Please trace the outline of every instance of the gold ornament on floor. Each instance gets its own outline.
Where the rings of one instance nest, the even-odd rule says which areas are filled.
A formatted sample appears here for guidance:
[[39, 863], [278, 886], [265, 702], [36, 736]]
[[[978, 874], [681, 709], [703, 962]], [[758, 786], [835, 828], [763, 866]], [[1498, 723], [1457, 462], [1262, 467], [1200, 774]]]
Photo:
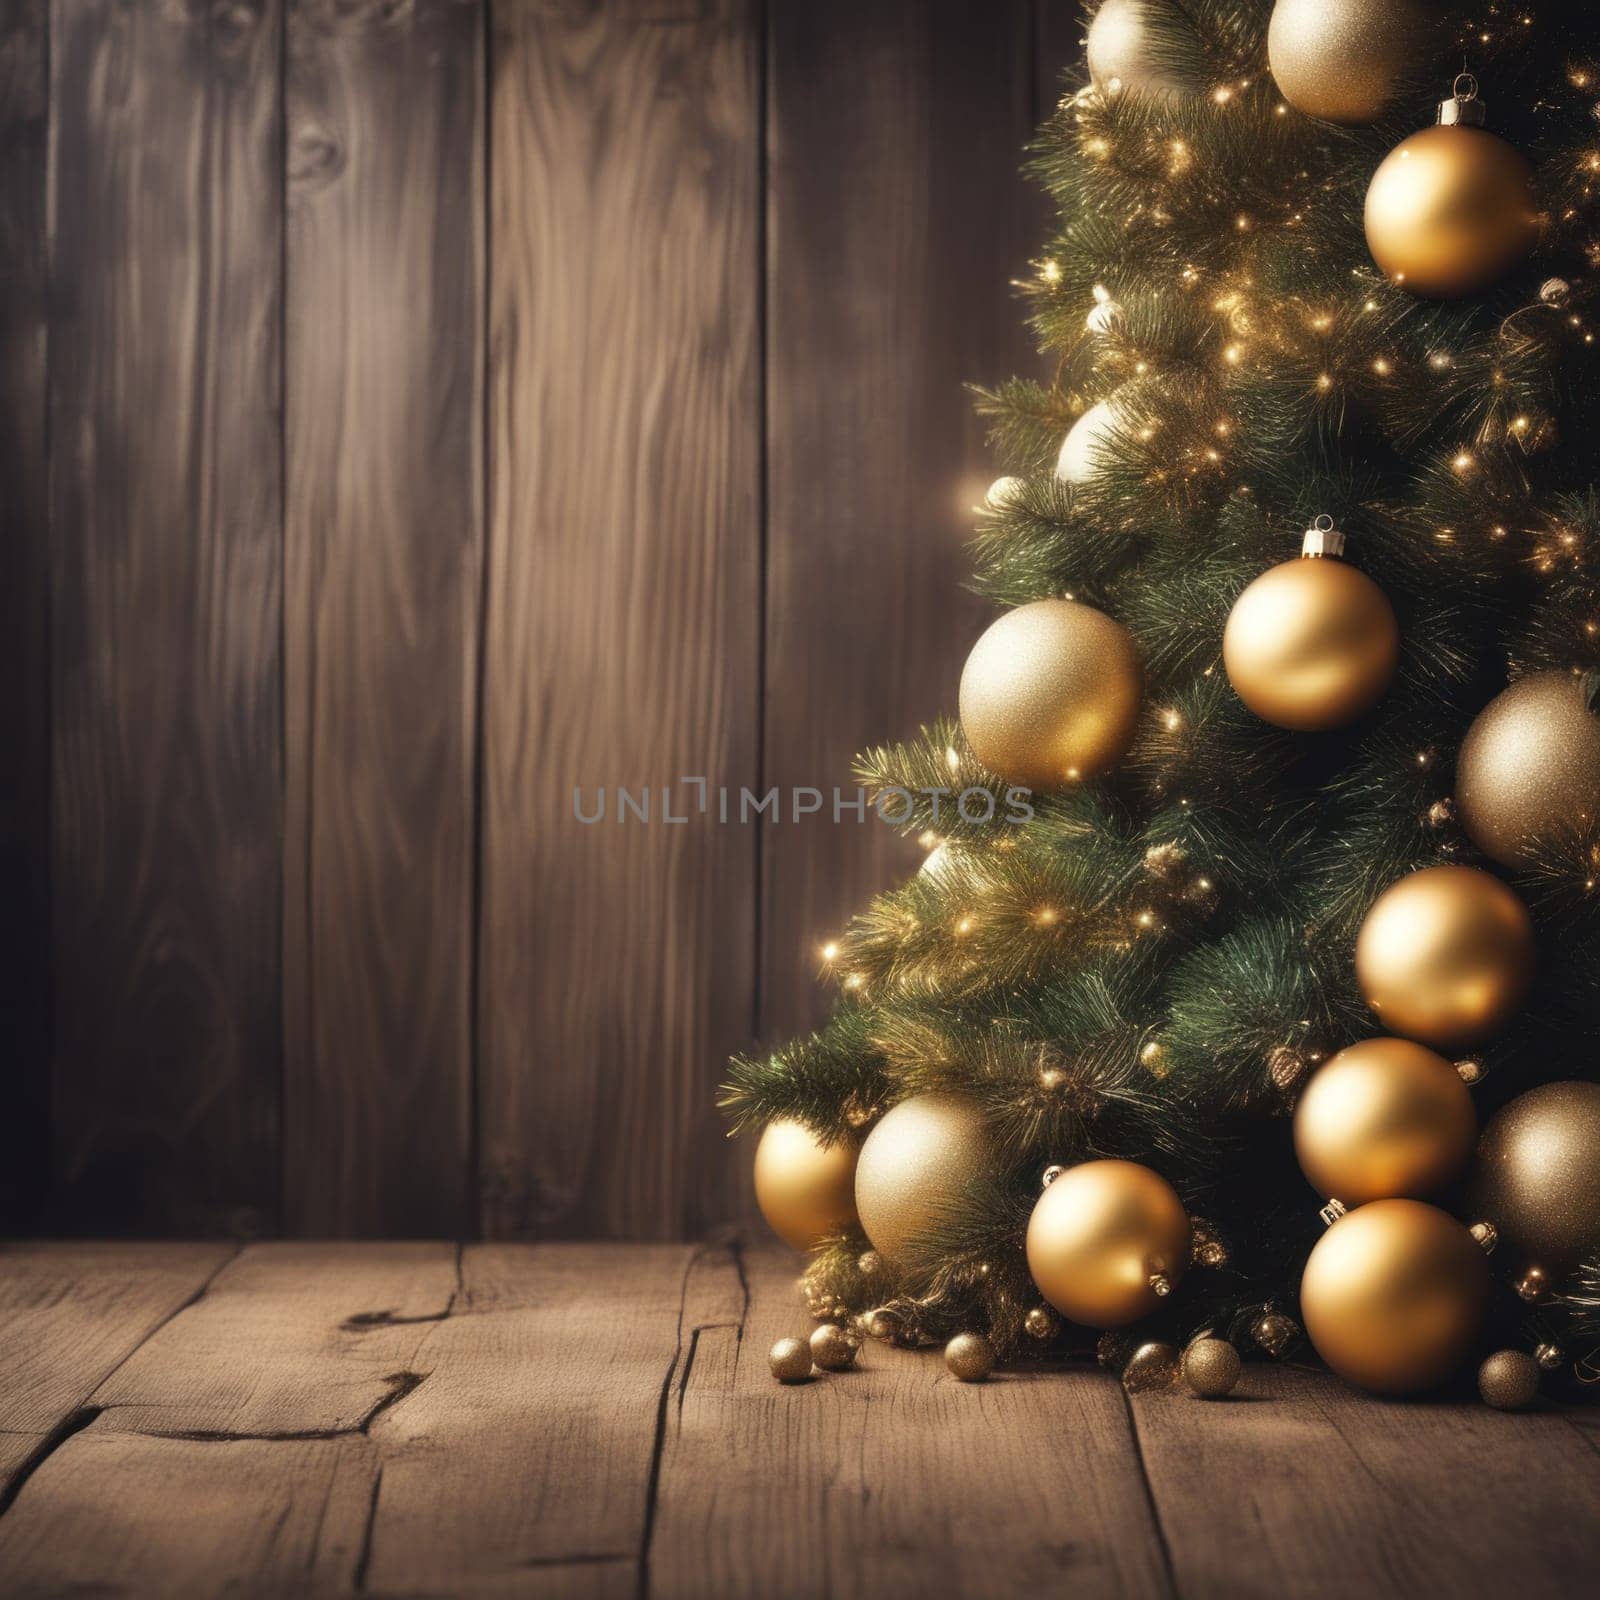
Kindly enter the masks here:
[[1482, 1399], [1493, 1408], [1504, 1410], [1519, 1410], [1527, 1408], [1537, 1399], [1539, 1392], [1539, 1367], [1534, 1358], [1521, 1351], [1506, 1349], [1492, 1354], [1481, 1364], [1478, 1374], [1478, 1387]]
[[1152, 1392], [1171, 1388], [1176, 1379], [1179, 1363], [1178, 1351], [1171, 1343], [1152, 1341], [1139, 1345], [1124, 1367], [1121, 1376], [1124, 1387], [1130, 1393]]
[[1453, 1182], [1467, 1166], [1477, 1133], [1477, 1119], [1469, 1091], [1453, 1064], [1423, 1046], [1403, 1039], [1377, 1038], [1356, 1043], [1335, 1055], [1312, 1076], [1296, 1107], [1293, 1132], [1297, 1157], [1309, 1182], [1325, 1197], [1355, 1207], [1376, 1199], [1429, 1196]]
[[769, 1353], [769, 1367], [774, 1377], [784, 1383], [795, 1383], [804, 1381], [812, 1375], [812, 1355], [810, 1347], [805, 1341], [797, 1338], [782, 1338], [773, 1345]]
[[1544, 1084], [1512, 1100], [1490, 1120], [1479, 1143], [1472, 1184], [1472, 1214], [1487, 1217], [1519, 1264], [1531, 1264], [1541, 1274], [1533, 1287], [1540, 1292], [1550, 1277], [1563, 1274], [1600, 1245], [1600, 1083], [1566, 1081]]
[[1095, 477], [1104, 461], [1114, 452], [1119, 419], [1111, 401], [1101, 401], [1088, 409], [1076, 421], [1064, 439], [1058, 455], [1055, 475], [1060, 482], [1081, 487]]
[[1180, 1278], [1189, 1260], [1190, 1222], [1179, 1197], [1165, 1179], [1147, 1167], [1121, 1160], [1096, 1160], [1068, 1168], [1040, 1195], [1031, 1215], [1025, 1244], [1030, 1275], [1045, 1299], [1071, 1321], [1101, 1328], [1120, 1327], [1152, 1312]]
[[830, 1322], [815, 1329], [809, 1339], [811, 1357], [817, 1367], [826, 1371], [842, 1371], [852, 1367], [860, 1342], [844, 1328]]
[[1269, 25], [1267, 46], [1272, 77], [1286, 102], [1312, 117], [1349, 125], [1369, 123], [1377, 119], [1392, 100], [1398, 83], [1426, 48], [1425, 11], [1411, 0], [1277, 0]]
[[1532, 166], [1517, 150], [1484, 127], [1484, 108], [1470, 74], [1460, 75], [1454, 95], [1439, 106], [1438, 124], [1408, 137], [1385, 158], [1370, 181], [1365, 203], [1365, 234], [1374, 261], [1394, 283], [1423, 298], [1454, 299], [1481, 293], [1521, 263], [1537, 243], [1541, 225]]
[[1273, 567], [1249, 585], [1235, 603], [1224, 630], [1223, 657], [1229, 680], [1247, 707], [1273, 725], [1299, 731], [1323, 731], [1349, 724], [1371, 708], [1387, 690], [1398, 662], [1400, 637], [1393, 607], [1373, 579], [1341, 559], [1345, 541], [1328, 516], [1320, 516], [1304, 537], [1301, 556]]
[[766, 1221], [785, 1242], [797, 1249], [812, 1249], [821, 1238], [855, 1223], [854, 1183], [857, 1152], [853, 1141], [841, 1140], [827, 1146], [803, 1123], [784, 1117], [766, 1125], [755, 1155], [754, 1183], [757, 1202]]
[[1520, 1008], [1533, 978], [1535, 951], [1532, 923], [1521, 901], [1511, 889], [1485, 871], [1448, 864], [1415, 871], [1385, 890], [1369, 909], [1358, 934], [1355, 956], [1358, 985], [1368, 1006], [1393, 1032], [1449, 1051], [1477, 1044], [1501, 1029]]
[[1199, 85], [1164, 61], [1160, 35], [1182, 18], [1160, 0], [1104, 0], [1090, 23], [1086, 41], [1086, 57], [1092, 84], [1104, 94], [1130, 90], [1147, 96], [1192, 95]]
[[1331, 1370], [1355, 1385], [1381, 1393], [1409, 1393], [1431, 1388], [1451, 1375], [1465, 1360], [1481, 1326], [1489, 1292], [1489, 1275], [1482, 1252], [1462, 1223], [1437, 1208], [1411, 1199], [1382, 1199], [1352, 1210], [1333, 1223], [1311, 1251], [1301, 1281], [1301, 1308], [1312, 1344]]
[[994, 1351], [988, 1339], [976, 1332], [963, 1332], [951, 1338], [945, 1347], [944, 1356], [948, 1371], [961, 1382], [977, 1382], [986, 1379], [992, 1371], [995, 1363]]
[[1142, 693], [1142, 668], [1131, 634], [1113, 619], [1087, 604], [1052, 598], [1020, 606], [998, 619], [979, 639], [964, 665], [959, 694], [961, 724], [974, 753], [981, 762], [1013, 783], [1042, 791], [1054, 790], [1108, 770], [1120, 761], [1132, 741]]
[[960, 1204], [970, 1183], [987, 1170], [990, 1142], [981, 1113], [971, 1101], [953, 1094], [929, 1093], [904, 1099], [884, 1115], [863, 1143], [856, 1167], [855, 1195], [860, 1224], [879, 1255], [893, 1263], [911, 1239], [926, 1229], [930, 1215]]
[[1242, 1360], [1236, 1348], [1226, 1340], [1204, 1335], [1192, 1341], [1184, 1351], [1181, 1364], [1182, 1377], [1189, 1390], [1199, 1398], [1212, 1399], [1225, 1397], [1234, 1389], [1242, 1372]]
[[1494, 699], [1474, 720], [1462, 744], [1457, 764], [1456, 801], [1462, 825], [1477, 846], [1500, 864], [1511, 867], [1528, 864], [1540, 845], [1592, 826], [1600, 809], [1600, 673], [1581, 674], [1557, 670], [1526, 675]]

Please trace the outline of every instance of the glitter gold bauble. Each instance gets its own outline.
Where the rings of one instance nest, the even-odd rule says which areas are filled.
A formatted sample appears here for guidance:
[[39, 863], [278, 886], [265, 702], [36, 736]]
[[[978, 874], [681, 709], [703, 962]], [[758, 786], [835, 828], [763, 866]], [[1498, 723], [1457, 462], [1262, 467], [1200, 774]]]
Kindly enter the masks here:
[[1025, 1241], [1029, 1271], [1042, 1296], [1070, 1320], [1098, 1328], [1120, 1327], [1150, 1313], [1181, 1276], [1189, 1260], [1190, 1223], [1180, 1198], [1163, 1177], [1146, 1167], [1123, 1160], [1095, 1160], [1068, 1168], [1040, 1194], [1032, 1212]]
[[1159, 0], [1104, 0], [1090, 23], [1086, 41], [1087, 63], [1093, 85], [1104, 94], [1128, 90], [1151, 96], [1194, 94], [1199, 86], [1163, 59], [1161, 35], [1181, 26], [1181, 15]]
[[1509, 867], [1527, 864], [1541, 845], [1592, 825], [1600, 808], [1600, 673], [1582, 674], [1557, 670], [1526, 675], [1490, 702], [1472, 723], [1458, 755], [1455, 799], [1460, 820], [1475, 844], [1489, 857]]
[[1424, 298], [1450, 299], [1479, 294], [1512, 270], [1531, 252], [1539, 238], [1540, 220], [1532, 166], [1510, 144], [1484, 128], [1474, 85], [1472, 91], [1441, 106], [1441, 123], [1409, 136], [1380, 163], [1367, 190], [1364, 215], [1366, 239], [1374, 261], [1394, 283]]
[[982, 1115], [971, 1101], [952, 1094], [930, 1093], [906, 1098], [884, 1115], [864, 1141], [856, 1166], [855, 1195], [861, 1226], [880, 1255], [894, 1263], [909, 1241], [928, 1227], [930, 1216], [959, 1207], [971, 1183], [988, 1169], [990, 1143]]
[[1600, 1245], [1600, 1083], [1564, 1081], [1542, 1085], [1512, 1100], [1490, 1120], [1479, 1143], [1472, 1188], [1472, 1215], [1485, 1217], [1521, 1264], [1539, 1268], [1546, 1279], [1566, 1272]]
[[1384, 1199], [1359, 1207], [1337, 1220], [1316, 1244], [1307, 1260], [1301, 1283], [1301, 1307], [1309, 1339], [1328, 1366], [1347, 1381], [1380, 1393], [1408, 1393], [1430, 1388], [1447, 1378], [1465, 1361], [1482, 1323], [1491, 1283], [1482, 1252], [1462, 1223], [1435, 1207], [1411, 1199]]
[[955, 1335], [946, 1345], [944, 1355], [947, 1367], [953, 1376], [964, 1383], [981, 1381], [989, 1376], [995, 1364], [994, 1351], [988, 1339], [979, 1333], [966, 1332]]
[[1062, 599], [1047, 599], [1017, 607], [993, 623], [976, 643], [965, 664], [959, 690], [960, 720], [968, 741], [979, 761], [1013, 783], [1046, 792], [1105, 771], [1122, 759], [1132, 741], [1142, 693], [1142, 669], [1132, 637], [1118, 622], [1089, 605]]
[[1207, 1399], [1222, 1398], [1232, 1392], [1242, 1372], [1242, 1360], [1236, 1348], [1226, 1340], [1208, 1336], [1196, 1339], [1185, 1349], [1181, 1364], [1182, 1377], [1189, 1390], [1198, 1397]]
[[776, 1119], [765, 1128], [755, 1155], [754, 1183], [757, 1202], [766, 1221], [785, 1242], [797, 1249], [811, 1249], [825, 1236], [855, 1223], [854, 1178], [857, 1153], [854, 1143], [844, 1139], [825, 1146], [804, 1124], [792, 1119]]
[[1481, 1364], [1478, 1374], [1478, 1388], [1483, 1401], [1496, 1409], [1517, 1410], [1526, 1408], [1537, 1399], [1539, 1392], [1539, 1365], [1533, 1357], [1524, 1352], [1510, 1349], [1495, 1352]]
[[1376, 120], [1392, 100], [1398, 83], [1427, 48], [1426, 9], [1410, 0], [1277, 0], [1268, 29], [1268, 57], [1273, 78], [1284, 100], [1306, 114], [1342, 124], [1365, 124]]
[[860, 1341], [836, 1323], [825, 1323], [814, 1330], [810, 1336], [809, 1345], [812, 1358], [818, 1368], [827, 1371], [841, 1371], [852, 1367]]
[[1403, 1039], [1375, 1038], [1350, 1046], [1327, 1061], [1311, 1078], [1296, 1107], [1293, 1127], [1296, 1153], [1307, 1179], [1323, 1196], [1353, 1207], [1378, 1199], [1398, 1197], [1422, 1198], [1444, 1188], [1462, 1173], [1471, 1154], [1478, 1129], [1470, 1092], [1452, 1063], [1423, 1046]]
[[1533, 928], [1526, 909], [1512, 890], [1485, 871], [1448, 864], [1419, 870], [1396, 882], [1372, 904], [1358, 934], [1355, 956], [1357, 980], [1366, 1003], [1392, 1031], [1448, 1051], [1479, 1043], [1501, 1029], [1522, 1005], [1532, 979], [1535, 961]]
[[[1393, 608], [1382, 590], [1369, 576], [1334, 556], [1307, 554], [1274, 567], [1251, 583], [1237, 599], [1226, 623], [1223, 642], [1224, 665], [1233, 688], [1251, 711], [1274, 725], [1298, 731], [1322, 731], [1349, 724], [1379, 701], [1391, 682], [1399, 656], [1399, 631]], [[1319, 528], [1307, 536], [1308, 551], [1314, 537], [1327, 531]]]
[[810, 1378], [812, 1370], [812, 1354], [809, 1345], [803, 1340], [796, 1338], [782, 1338], [773, 1345], [769, 1353], [769, 1367], [774, 1377], [785, 1383], [800, 1382]]

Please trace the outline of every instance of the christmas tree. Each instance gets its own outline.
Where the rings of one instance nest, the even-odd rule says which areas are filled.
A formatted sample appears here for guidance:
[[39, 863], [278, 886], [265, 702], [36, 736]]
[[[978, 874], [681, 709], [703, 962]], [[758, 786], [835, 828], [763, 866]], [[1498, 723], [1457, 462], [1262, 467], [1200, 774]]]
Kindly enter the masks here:
[[1001, 470], [974, 532], [976, 584], [1003, 612], [969, 657], [955, 719], [860, 758], [881, 812], [931, 849], [921, 872], [871, 903], [823, 952], [840, 1000], [826, 1028], [769, 1056], [735, 1061], [724, 1101], [737, 1130], [762, 1129], [757, 1194], [778, 1231], [815, 1251], [805, 1282], [813, 1312], [911, 1343], [975, 1334], [998, 1353], [1096, 1338], [1110, 1357], [1209, 1331], [1251, 1354], [1310, 1341], [1338, 1372], [1376, 1389], [1424, 1388], [1500, 1342], [1554, 1370], [1585, 1362], [1600, 1336], [1600, 506], [1591, 483], [1600, 416], [1594, 187], [1600, 172], [1600, 40], [1518, 4], [1436, 8], [1393, 0], [1105, 0], [1088, 27], [1086, 71], [1043, 127], [1030, 163], [1060, 215], [1024, 291], [1052, 381], [1019, 378], [979, 396]]

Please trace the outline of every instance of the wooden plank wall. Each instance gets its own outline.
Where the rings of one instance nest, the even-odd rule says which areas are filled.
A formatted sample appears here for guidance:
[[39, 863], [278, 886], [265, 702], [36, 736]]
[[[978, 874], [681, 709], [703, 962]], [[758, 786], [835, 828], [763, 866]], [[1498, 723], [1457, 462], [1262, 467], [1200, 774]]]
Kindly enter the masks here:
[[[725, 1142], [712, 1102], [726, 1056], [823, 1016], [812, 951], [862, 899], [915, 864], [878, 823], [719, 823], [717, 790], [847, 786], [852, 754], [953, 706], [958, 667], [985, 614], [961, 589], [970, 508], [993, 473], [961, 384], [1027, 368], [1033, 358], [1008, 288], [1042, 235], [1044, 210], [1015, 168], [1061, 63], [1078, 51], [1076, 8], [1056, 0], [409, 0], [245, 0], [228, 7], [27, 0], [0, 20], [0, 386], [9, 420], [0, 442], [3, 1005], [23, 1071], [7, 1148], [11, 1223], [105, 1233], [687, 1237], [749, 1212], [748, 1152]], [[651, 821], [617, 821], [618, 786], [652, 791]], [[584, 825], [573, 803], [605, 786], [607, 821]]]

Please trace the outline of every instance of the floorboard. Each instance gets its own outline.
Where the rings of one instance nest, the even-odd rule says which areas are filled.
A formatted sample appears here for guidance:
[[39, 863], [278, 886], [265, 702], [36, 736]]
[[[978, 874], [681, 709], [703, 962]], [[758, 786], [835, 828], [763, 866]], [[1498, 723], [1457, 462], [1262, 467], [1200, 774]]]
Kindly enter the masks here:
[[0, 1574], [8, 1593], [520, 1595], [540, 1599], [812, 1594], [891, 1600], [947, 1593], [1157, 1597], [1485, 1596], [1514, 1587], [1519, 1600], [1583, 1593], [1600, 1561], [1600, 1420], [1589, 1410], [1506, 1415], [1476, 1405], [1376, 1402], [1308, 1369], [1251, 1365], [1236, 1399], [1208, 1405], [1176, 1392], [1127, 1397], [1104, 1371], [1019, 1367], [977, 1387], [955, 1384], [936, 1355], [867, 1346], [856, 1371], [780, 1388], [765, 1367], [771, 1342], [809, 1327], [793, 1288], [797, 1257], [738, 1245], [278, 1244], [252, 1246], [30, 1244], [0, 1249], [0, 1489]]

